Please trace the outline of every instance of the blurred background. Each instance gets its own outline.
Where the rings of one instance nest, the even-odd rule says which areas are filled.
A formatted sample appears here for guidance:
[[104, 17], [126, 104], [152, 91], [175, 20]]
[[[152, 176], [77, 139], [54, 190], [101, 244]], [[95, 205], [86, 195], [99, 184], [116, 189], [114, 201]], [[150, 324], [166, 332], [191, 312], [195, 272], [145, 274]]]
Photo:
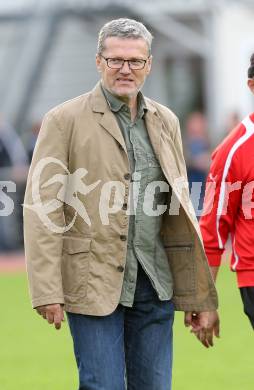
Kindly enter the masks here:
[[[2, 192], [8, 192], [8, 187], [3, 189], [6, 180], [13, 180], [17, 186], [16, 191], [8, 194], [14, 203], [14, 209], [10, 216], [2, 216], [4, 205], [0, 202], [0, 251], [9, 251], [22, 249], [22, 203], [27, 171], [43, 115], [53, 106], [90, 90], [98, 80], [95, 59], [98, 31], [104, 23], [113, 18], [124, 17], [135, 18], [145, 23], [154, 35], [153, 50], [153, 69], [144, 87], [144, 94], [170, 107], [180, 117], [186, 159], [190, 183], [194, 181], [204, 182], [210, 162], [210, 153], [213, 148], [235, 125], [244, 116], [252, 111], [254, 100], [246, 85], [246, 77], [250, 54], [254, 51], [254, 0], [249, 1], [167, 0], [126, 0], [124, 2], [117, 0], [6, 0], [0, 2], [0, 179]], [[198, 216], [202, 209], [202, 195], [199, 203], [194, 195], [195, 208]]]
[[[67, 347], [51, 361], [45, 350], [46, 361], [40, 361], [41, 367], [48, 371], [58, 361], [57, 369], [47, 382], [46, 376], [37, 381], [40, 371], [33, 358], [34, 350], [26, 350], [29, 336], [34, 344], [39, 343], [42, 351], [45, 346], [44, 338], [55, 344], [46, 324], [42, 339], [28, 330], [31, 325], [41, 333], [41, 320], [32, 318], [24, 273], [23, 237], [22, 232], [22, 205], [27, 174], [37, 136], [43, 116], [53, 106], [90, 90], [98, 80], [95, 62], [98, 32], [102, 25], [113, 18], [124, 17], [134, 18], [143, 22], [154, 35], [153, 48], [153, 69], [143, 89], [146, 95], [171, 108], [180, 118], [184, 148], [190, 184], [195, 181], [204, 182], [210, 163], [211, 151], [238, 122], [254, 109], [254, 100], [246, 85], [249, 58], [254, 49], [254, 0], [123, 0], [0, 0], [0, 274], [0, 297], [8, 296], [7, 315], [10, 321], [1, 322], [5, 333], [14, 340], [19, 327], [22, 351], [16, 349], [16, 341], [13, 341], [13, 351], [8, 342], [0, 355], [0, 390], [9, 390], [18, 387], [11, 366], [17, 365], [20, 388], [60, 390], [73, 388], [74, 362], [67, 359], [72, 343], [65, 332]], [[249, 390], [254, 388], [245, 364], [245, 379], [241, 378], [242, 372], [239, 367], [235, 370], [240, 376], [232, 380], [232, 368], [225, 380], [222, 365], [240, 353], [241, 343], [251, 344], [246, 336], [250, 331], [248, 323], [243, 317], [238, 296], [225, 289], [223, 294], [229, 315], [226, 319], [230, 336], [216, 357], [216, 368], [210, 358], [206, 366], [204, 352], [183, 339], [180, 348], [181, 354], [176, 362], [176, 389], [185, 390], [185, 383], [181, 375], [182, 360], [184, 355], [184, 367], [190, 377], [189, 389], [216, 388], [220, 390], [237, 389]], [[242, 328], [247, 332], [239, 339], [232, 356], [225, 354], [225, 348], [232, 348], [231, 342], [235, 334]], [[201, 213], [204, 187], [202, 187], [200, 200], [195, 195], [192, 199], [198, 217]], [[68, 378], [62, 379], [62, 371], [67, 361], [73, 370]], [[193, 362], [188, 348], [194, 349], [200, 366], [193, 369]], [[12, 201], [13, 211], [6, 217], [6, 196]], [[212, 376], [208, 378], [209, 367], [216, 369], [217, 379]], [[15, 312], [9, 308], [10, 304], [22, 311], [18, 314], [19, 326]], [[239, 312], [240, 321], [233, 321], [235, 309]], [[34, 372], [34, 376], [27, 370], [30, 364]], [[15, 182], [16, 190], [10, 186], [9, 181]], [[200, 375], [202, 387], [196, 379]], [[62, 350], [59, 343], [54, 348]], [[22, 317], [26, 312], [26, 322]]]

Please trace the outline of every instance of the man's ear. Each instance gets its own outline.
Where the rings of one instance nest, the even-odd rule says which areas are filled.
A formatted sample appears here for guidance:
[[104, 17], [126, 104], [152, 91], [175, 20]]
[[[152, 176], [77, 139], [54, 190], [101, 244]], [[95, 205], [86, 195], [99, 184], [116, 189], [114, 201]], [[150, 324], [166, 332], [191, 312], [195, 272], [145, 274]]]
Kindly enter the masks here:
[[97, 53], [96, 55], [96, 65], [98, 72], [101, 72], [101, 58]]
[[151, 70], [152, 63], [152, 59], [153, 59], [152, 55], [150, 55], [147, 61], [148, 66], [147, 67], [147, 74], [149, 74]]
[[248, 79], [247, 83], [249, 88], [254, 95], [254, 78], [250, 78], [252, 79]]

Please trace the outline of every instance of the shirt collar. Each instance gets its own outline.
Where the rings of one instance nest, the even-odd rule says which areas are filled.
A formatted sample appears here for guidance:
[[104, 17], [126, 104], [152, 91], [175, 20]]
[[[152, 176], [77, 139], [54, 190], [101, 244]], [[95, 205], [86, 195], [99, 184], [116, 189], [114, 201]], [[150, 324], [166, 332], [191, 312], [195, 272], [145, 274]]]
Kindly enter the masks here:
[[[109, 91], [101, 84], [101, 87], [107, 102], [112, 112], [119, 112], [124, 106], [128, 106], [121, 100], [116, 96], [114, 95]], [[143, 117], [143, 116], [147, 110], [147, 108], [145, 100], [143, 94], [139, 90], [137, 97], [138, 104], [137, 117]]]

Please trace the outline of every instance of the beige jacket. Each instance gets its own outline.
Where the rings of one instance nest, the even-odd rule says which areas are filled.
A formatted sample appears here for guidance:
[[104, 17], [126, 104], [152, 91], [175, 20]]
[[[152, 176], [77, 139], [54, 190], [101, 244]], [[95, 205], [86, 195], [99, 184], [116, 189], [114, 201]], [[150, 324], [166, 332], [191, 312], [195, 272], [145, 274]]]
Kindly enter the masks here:
[[[116, 307], [119, 302], [123, 280], [126, 255], [129, 217], [123, 207], [109, 215], [109, 224], [102, 223], [101, 214], [106, 207], [100, 192], [103, 186], [110, 181], [120, 182], [124, 199], [127, 203], [130, 184], [129, 165], [125, 143], [120, 129], [114, 116], [108, 107], [99, 84], [91, 92], [66, 102], [53, 109], [45, 116], [36, 146], [29, 174], [25, 196], [24, 217], [25, 254], [33, 307], [54, 303], [63, 303], [66, 311], [100, 316], [110, 314]], [[175, 184], [181, 176], [186, 179], [186, 170], [183, 156], [179, 123], [175, 115], [167, 108], [146, 98], [147, 110], [145, 118], [148, 133], [155, 152], [174, 195], [174, 200], [168, 201], [170, 208], [180, 200], [179, 215], [170, 215], [176, 212], [164, 213], [162, 229], [161, 233], [164, 241], [174, 282], [174, 301], [177, 310], [190, 311], [213, 310], [217, 308], [217, 295], [209, 270], [200, 237], [198, 224], [191, 208], [187, 189], [180, 191]], [[83, 187], [84, 183], [88, 186], [95, 183], [94, 188], [86, 194]], [[64, 225], [71, 225], [65, 232], [60, 231]], [[83, 220], [88, 216], [90, 225]], [[113, 208], [114, 198], [109, 201]]]

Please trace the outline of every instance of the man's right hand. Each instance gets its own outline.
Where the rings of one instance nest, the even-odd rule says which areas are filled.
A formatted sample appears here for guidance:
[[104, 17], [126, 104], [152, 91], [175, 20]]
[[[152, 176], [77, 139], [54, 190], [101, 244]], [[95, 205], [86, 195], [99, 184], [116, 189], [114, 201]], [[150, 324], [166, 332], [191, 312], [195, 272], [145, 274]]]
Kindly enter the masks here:
[[48, 305], [40, 306], [36, 307], [36, 309], [37, 313], [41, 315], [43, 318], [47, 320], [49, 324], [54, 324], [54, 325], [56, 329], [60, 329], [61, 327], [61, 322], [64, 321], [64, 313], [63, 308], [61, 304], [50, 304]]

